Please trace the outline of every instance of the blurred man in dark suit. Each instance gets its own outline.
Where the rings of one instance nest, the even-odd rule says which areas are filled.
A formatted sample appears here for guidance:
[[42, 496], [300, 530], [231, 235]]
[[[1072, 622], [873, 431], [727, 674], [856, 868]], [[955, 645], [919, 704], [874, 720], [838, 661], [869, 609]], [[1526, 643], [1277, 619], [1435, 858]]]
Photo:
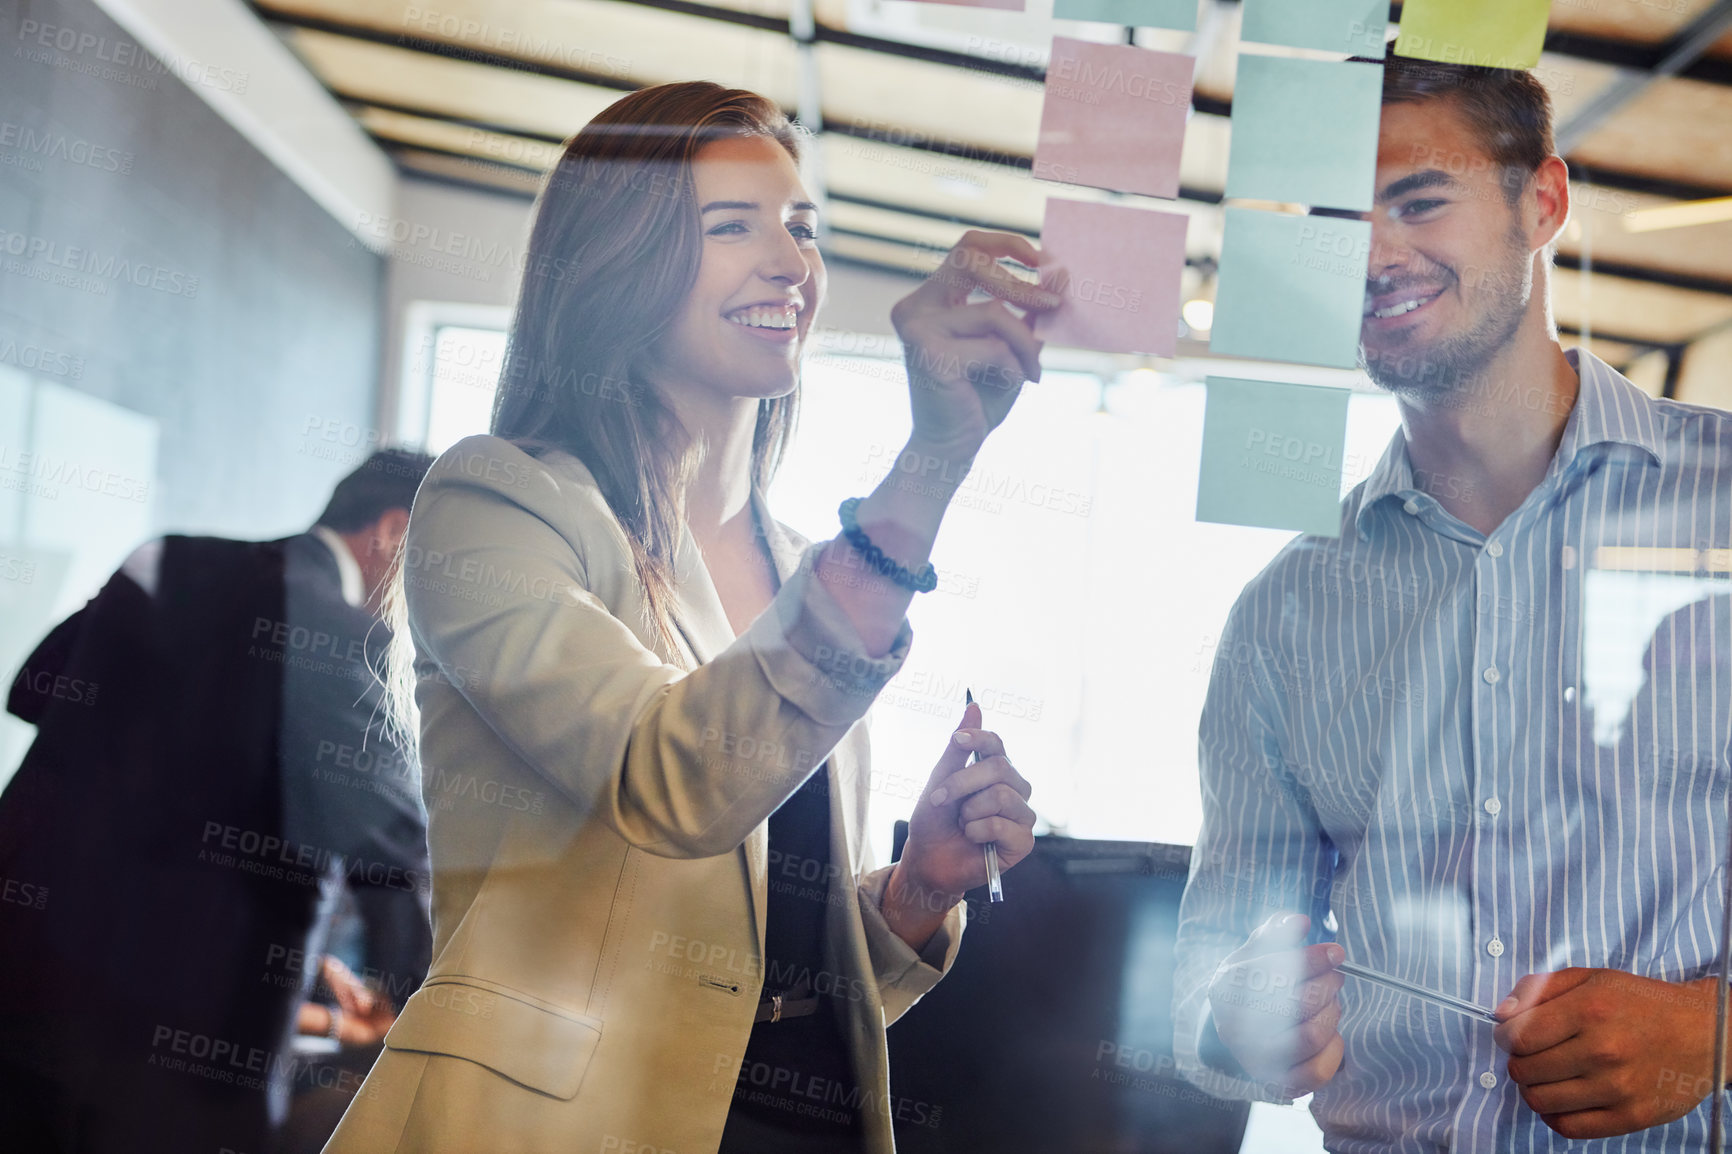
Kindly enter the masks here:
[[[299, 1007], [318, 978], [329, 916], [346, 883], [368, 923], [367, 962], [386, 998], [399, 1003], [424, 975], [429, 947], [425, 821], [414, 764], [386, 735], [379, 680], [389, 633], [377, 613], [429, 456], [389, 449], [374, 454], [340, 484], [310, 532], [264, 543], [171, 535], [140, 546], [88, 604], [54, 629], [15, 680], [7, 707], [39, 732], [0, 801], [0, 882], [32, 900], [0, 902], [0, 1133], [8, 1150], [262, 1154], [306, 1065], [289, 1049]], [[346, 1037], [343, 1013], [321, 1015], [332, 1037]], [[337, 990], [352, 1009], [363, 991]]]

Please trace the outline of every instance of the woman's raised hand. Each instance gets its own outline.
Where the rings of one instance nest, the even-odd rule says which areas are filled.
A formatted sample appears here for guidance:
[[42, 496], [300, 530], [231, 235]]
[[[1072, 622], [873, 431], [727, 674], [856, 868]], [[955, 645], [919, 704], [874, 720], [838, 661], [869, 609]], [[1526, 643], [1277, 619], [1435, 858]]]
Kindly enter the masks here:
[[[1006, 257], [1034, 270], [1046, 258], [1026, 239], [1006, 233], [970, 231], [951, 249], [939, 271], [893, 307], [891, 318], [905, 346], [914, 424], [908, 443], [895, 457], [888, 476], [856, 507], [857, 524], [883, 556], [916, 573], [929, 559], [945, 510], [966, 479], [985, 438], [1006, 418], [1025, 381], [1039, 378], [1042, 342], [1033, 335], [1032, 314], [1053, 309], [1063, 303], [1063, 273], [1043, 268], [1044, 287], [1025, 281], [997, 262]], [[836, 538], [820, 560], [816, 572], [858, 630], [869, 656], [886, 656], [899, 630], [912, 593], [865, 570], [843, 537]], [[969, 304], [977, 289], [989, 298]]]
[[[1026, 380], [1039, 380], [1042, 342], [1033, 335], [1033, 314], [1059, 307], [1063, 295], [1023, 280], [997, 262], [1006, 257], [1034, 269], [1044, 258], [1031, 242], [1014, 234], [970, 230], [949, 252], [940, 268], [892, 309], [891, 319], [903, 343], [911, 393], [914, 442], [934, 448], [949, 460], [968, 460], [1009, 412]], [[977, 289], [993, 298], [969, 303]]]

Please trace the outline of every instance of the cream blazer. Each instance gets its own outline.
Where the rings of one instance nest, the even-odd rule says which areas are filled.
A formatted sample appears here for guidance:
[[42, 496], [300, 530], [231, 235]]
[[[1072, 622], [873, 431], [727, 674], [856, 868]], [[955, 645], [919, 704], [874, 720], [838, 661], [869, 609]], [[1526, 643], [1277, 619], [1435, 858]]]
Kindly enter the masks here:
[[864, 713], [902, 662], [912, 635], [905, 620], [890, 655], [876, 661], [811, 569], [818, 550], [776, 524], [753, 494], [782, 585], [771, 607], [736, 640], [689, 531], [677, 558], [676, 644], [664, 646], [650, 628], [625, 537], [586, 467], [566, 453], [535, 459], [499, 437], [474, 436], [443, 453], [418, 490], [405, 544], [404, 571], [418, 676], [423, 784], [433, 865], [434, 960], [425, 985], [406, 1002], [375, 1064], [326, 1148], [326, 1154], [709, 1154], [717, 1149], [763, 983], [767, 818], [821, 762], [830, 776], [832, 849], [826, 968], [813, 982], [837, 996], [861, 1085], [836, 1089], [862, 1108], [873, 1154], [893, 1151], [885, 1028], [934, 985], [954, 960], [964, 924], [960, 904], [920, 955], [890, 931], [878, 908], [889, 869], [872, 870], [862, 826], [870, 783]]

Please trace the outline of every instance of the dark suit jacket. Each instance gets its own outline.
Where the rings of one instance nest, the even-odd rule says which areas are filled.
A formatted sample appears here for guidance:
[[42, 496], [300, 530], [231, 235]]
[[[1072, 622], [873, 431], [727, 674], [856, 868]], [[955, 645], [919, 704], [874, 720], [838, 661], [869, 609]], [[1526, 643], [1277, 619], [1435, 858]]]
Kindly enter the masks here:
[[383, 981], [399, 1002], [425, 962], [426, 843], [415, 774], [379, 733], [379, 690], [369, 671], [389, 637], [381, 623], [343, 601], [336, 561], [318, 537], [306, 534], [267, 543], [167, 536], [153, 595], [122, 572], [44, 641], [14, 683], [7, 707], [40, 731], [0, 801], [0, 877], [31, 886], [37, 901], [0, 903], [0, 1054], [42, 1073], [75, 1102], [123, 1120], [127, 1150], [260, 1150], [301, 1068], [288, 1048], [295, 1008], [315, 979], [324, 917], [344, 879], [376, 892], [421, 934]]

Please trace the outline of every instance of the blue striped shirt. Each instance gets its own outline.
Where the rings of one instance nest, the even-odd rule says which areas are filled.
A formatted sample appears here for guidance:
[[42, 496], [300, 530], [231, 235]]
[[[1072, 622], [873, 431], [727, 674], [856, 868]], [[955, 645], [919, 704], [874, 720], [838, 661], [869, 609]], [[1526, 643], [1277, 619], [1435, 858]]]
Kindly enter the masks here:
[[[1400, 432], [1374, 472], [1343, 500], [1340, 538], [1298, 537], [1246, 588], [1232, 611], [1217, 654], [1199, 736], [1204, 819], [1182, 908], [1175, 989], [1176, 1059], [1187, 1076], [1218, 1095], [1282, 1100], [1202, 1066], [1196, 1051], [1209, 980], [1221, 958], [1278, 909], [1314, 913], [1314, 941], [1333, 933], [1352, 960], [1493, 1008], [1526, 973], [1599, 966], [1677, 982], [1713, 973], [1723, 908], [1732, 700], [1732, 414], [1649, 398], [1592, 355], [1570, 352], [1582, 385], [1548, 473], [1524, 503], [1489, 536], [1467, 526], [1417, 487]], [[1574, 1149], [1522, 1102], [1489, 1026], [1349, 977], [1342, 994], [1344, 1065], [1311, 1104], [1332, 1151], [1544, 1151]], [[1708, 1103], [1672, 1124], [1595, 1145], [1597, 1151], [1705, 1149]]]

